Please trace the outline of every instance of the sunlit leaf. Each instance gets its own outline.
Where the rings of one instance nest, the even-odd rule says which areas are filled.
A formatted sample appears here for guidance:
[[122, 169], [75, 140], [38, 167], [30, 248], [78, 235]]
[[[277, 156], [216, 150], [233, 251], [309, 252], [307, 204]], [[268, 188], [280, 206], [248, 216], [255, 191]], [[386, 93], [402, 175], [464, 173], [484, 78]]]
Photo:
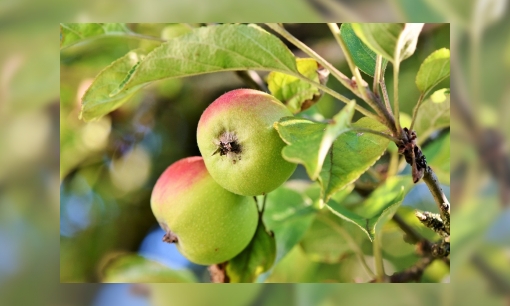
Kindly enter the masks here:
[[[319, 178], [321, 184], [323, 189], [323, 196], [324, 202], [327, 202], [331, 196], [356, 180], [382, 156], [389, 142], [387, 138], [369, 133], [365, 133], [353, 131], [349, 131], [340, 135], [333, 144], [324, 162]], [[365, 128], [385, 133], [389, 133], [388, 128], [371, 118], [363, 117], [351, 126], [355, 128]]]
[[440, 89], [432, 94], [430, 97], [423, 102], [418, 110], [418, 113], [415, 120], [414, 129], [417, 133], [418, 137], [424, 140], [434, 131], [438, 129], [450, 126], [450, 96], [449, 89]]
[[190, 271], [184, 270], [173, 270], [157, 262], [150, 260], [138, 255], [130, 254], [125, 254], [115, 258], [109, 263], [108, 263], [103, 272], [102, 282], [121, 283], [142, 283], [146, 282], [159, 283], [159, 282], [180, 283], [197, 282], [194, 276]]
[[410, 184], [411, 178], [407, 177], [394, 177], [387, 180], [384, 185], [376, 189], [363, 204], [361, 209], [356, 213], [344, 207], [340, 204], [334, 201], [329, 201], [326, 206], [336, 215], [347, 221], [356, 225], [373, 241], [376, 235], [381, 231], [384, 224], [391, 219], [399, 207], [403, 200], [405, 195], [404, 190], [405, 186]]
[[328, 124], [318, 123], [305, 119], [293, 117], [284, 117], [276, 124], [276, 128], [280, 136], [288, 145], [282, 151], [282, 155], [286, 160], [304, 165], [310, 178], [313, 180], [317, 179], [327, 154], [332, 144], [339, 135], [349, 130], [349, 126], [354, 112], [355, 101], [352, 101], [341, 110]]
[[400, 62], [411, 56], [415, 51], [418, 38], [423, 26], [423, 23], [353, 23], [352, 27], [357, 36], [371, 49], [376, 53], [381, 55], [389, 61], [395, 64]]
[[124, 103], [135, 93], [138, 88], [134, 88], [125, 91], [113, 97], [109, 95], [112, 90], [115, 90], [125, 77], [140, 61], [145, 56], [146, 51], [138, 49], [129, 52], [124, 56], [115, 61], [99, 73], [82, 98], [82, 106], [80, 116], [86, 121], [88, 121], [99, 118], [105, 115], [119, 107]]
[[[368, 47], [353, 31], [351, 23], [343, 23], [340, 28], [340, 34], [346, 45], [352, 55], [355, 64], [360, 70], [369, 75], [373, 77], [375, 73], [376, 58], [377, 54]], [[388, 62], [386, 59], [383, 59], [382, 67], [383, 74]]]
[[450, 76], [450, 50], [443, 48], [435, 51], [425, 59], [421, 65], [416, 77], [416, 84], [419, 90], [424, 93], [431, 89], [445, 79]]
[[[274, 96], [288, 107], [291, 112], [295, 114], [307, 109], [315, 103], [321, 97], [321, 92], [318, 88], [291, 75], [273, 71], [268, 76], [267, 80], [269, 89]], [[329, 72], [325, 69], [319, 66], [315, 60], [310, 58], [304, 58], [302, 59], [297, 59], [297, 68], [300, 73], [306, 77], [318, 83], [324, 84], [326, 82]]]
[[387, 132], [387, 128], [379, 122], [366, 117], [351, 125], [349, 123], [352, 113], [351, 106], [345, 108], [335, 116], [330, 124], [318, 123], [303, 118], [284, 117], [275, 125], [281, 137], [288, 145], [282, 151], [282, 155], [286, 160], [304, 165], [311, 179], [318, 179], [322, 187], [323, 199], [326, 203], [332, 195], [354, 181], [380, 158], [390, 141], [386, 138], [378, 135], [351, 131], [356, 128], [365, 128], [380, 132]]
[[242, 70], [258, 70], [277, 71], [298, 74], [295, 57], [280, 39], [259, 27], [255, 25], [230, 24], [216, 26], [200, 27], [185, 35], [174, 38], [155, 49], [134, 69], [111, 95], [116, 95], [156, 80], [168, 78], [182, 77], [214, 72]]
[[267, 232], [262, 222], [260, 222], [254, 236], [248, 246], [239, 254], [228, 262], [226, 269], [231, 283], [249, 282], [254, 282], [260, 274], [269, 270], [275, 261], [276, 253], [276, 244], [274, 236]]

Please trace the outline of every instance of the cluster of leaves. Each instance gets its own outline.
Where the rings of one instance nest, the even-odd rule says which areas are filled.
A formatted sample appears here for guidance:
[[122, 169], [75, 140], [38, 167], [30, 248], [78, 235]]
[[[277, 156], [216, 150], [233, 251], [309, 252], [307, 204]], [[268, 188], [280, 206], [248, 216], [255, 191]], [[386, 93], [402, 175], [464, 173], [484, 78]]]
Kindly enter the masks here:
[[[121, 106], [142, 88], [159, 80], [226, 71], [252, 70], [269, 71], [267, 81], [270, 92], [285, 104], [296, 116], [283, 118], [273, 126], [287, 145], [281, 153], [286, 160], [303, 165], [310, 179], [318, 184], [307, 183], [303, 188], [293, 188], [292, 184], [286, 184], [259, 201], [265, 204], [263, 220], [249, 246], [227, 265], [227, 272], [232, 282], [262, 281], [269, 278], [274, 267], [299, 243], [308, 254], [327, 262], [338, 262], [346, 253], [354, 253], [371, 278], [375, 276], [364, 260], [365, 253], [344, 227], [348, 224], [354, 225], [370, 241], [381, 240], [383, 228], [399, 208], [412, 183], [408, 175], [392, 176], [381, 182], [369, 196], [351, 207], [345, 204], [352, 200], [354, 183], [376, 163], [390, 147], [390, 154], [397, 154], [394, 146], [389, 143], [392, 138], [390, 127], [374, 117], [364, 117], [353, 123], [354, 111], [359, 108], [354, 99], [329, 120], [310, 120], [306, 111], [323, 95], [329, 72], [320, 62], [320, 58], [296, 58], [280, 39], [257, 25], [227, 24], [192, 28], [173, 32], [165, 38], [166, 42], [146, 45], [130, 51], [100, 72], [83, 96], [80, 117], [87, 122], [97, 120]], [[422, 24], [342, 24], [339, 35], [356, 67], [370, 77], [383, 77], [389, 61], [398, 70], [399, 63], [414, 54]], [[443, 89], [429, 95], [432, 89], [449, 76], [449, 49], [439, 49], [424, 60], [416, 76], [416, 84], [421, 94], [411, 123], [424, 141], [438, 130], [449, 126], [449, 89]], [[85, 40], [112, 35], [137, 36], [122, 24], [61, 24], [61, 49]], [[439, 147], [430, 149], [432, 157], [429, 163], [439, 165], [440, 178], [449, 178], [449, 153], [440, 149], [449, 139], [449, 135], [436, 142]], [[333, 236], [338, 246], [331, 249], [321, 247], [321, 240], [329, 237], [314, 236], [312, 228], [331, 227], [337, 232]], [[354, 93], [360, 97], [363, 84], [358, 83]], [[126, 265], [114, 264], [116, 271]], [[382, 57], [379, 69], [377, 62], [378, 55]], [[339, 216], [336, 221], [330, 216]]]

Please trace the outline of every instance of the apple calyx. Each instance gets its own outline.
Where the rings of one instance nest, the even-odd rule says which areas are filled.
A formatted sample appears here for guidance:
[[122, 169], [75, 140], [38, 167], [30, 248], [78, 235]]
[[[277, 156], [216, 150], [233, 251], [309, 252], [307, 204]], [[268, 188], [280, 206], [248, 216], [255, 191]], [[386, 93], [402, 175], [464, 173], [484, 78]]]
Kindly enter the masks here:
[[211, 156], [218, 153], [222, 156], [226, 156], [231, 160], [234, 165], [237, 160], [241, 160], [242, 148], [238, 141], [237, 137], [234, 133], [225, 131], [225, 132], [221, 133], [219, 137], [213, 141], [217, 147]]
[[177, 243], [178, 241], [178, 236], [176, 235], [171, 231], [167, 231], [163, 237], [163, 242], [170, 243]]

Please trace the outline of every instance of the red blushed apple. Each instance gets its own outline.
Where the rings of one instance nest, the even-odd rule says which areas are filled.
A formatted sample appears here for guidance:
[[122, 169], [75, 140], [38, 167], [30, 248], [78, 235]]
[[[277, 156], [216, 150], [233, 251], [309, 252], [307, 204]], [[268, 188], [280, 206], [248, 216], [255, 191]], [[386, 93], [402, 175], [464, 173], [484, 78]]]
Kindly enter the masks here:
[[159, 178], [153, 190], [151, 198], [151, 207], [154, 215], [161, 226], [167, 233], [164, 237], [164, 241], [176, 244], [179, 251], [191, 261], [198, 264], [209, 265], [224, 262], [234, 257], [246, 247], [255, 233], [258, 221], [258, 211], [253, 199], [232, 193], [218, 185], [214, 179], [210, 176], [201, 157], [189, 157], [178, 161], [167, 168]]
[[296, 165], [283, 159], [281, 152], [285, 144], [279, 136], [273, 125], [282, 117], [293, 115], [282, 103], [272, 96], [264, 92], [250, 89], [237, 89], [229, 92], [221, 96], [208, 106], [202, 115], [198, 124], [197, 135], [197, 142], [207, 168], [212, 177], [224, 188], [236, 194], [251, 196], [266, 194], [283, 184], [295, 170]]

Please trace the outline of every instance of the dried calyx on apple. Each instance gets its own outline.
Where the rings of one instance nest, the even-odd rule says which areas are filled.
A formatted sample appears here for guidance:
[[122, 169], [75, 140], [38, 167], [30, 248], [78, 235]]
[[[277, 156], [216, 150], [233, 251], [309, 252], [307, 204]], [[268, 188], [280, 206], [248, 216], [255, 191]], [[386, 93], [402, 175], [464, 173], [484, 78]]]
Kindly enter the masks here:
[[251, 196], [266, 194], [283, 184], [295, 170], [296, 165], [283, 159], [281, 152], [285, 144], [279, 136], [273, 125], [281, 118], [293, 115], [282, 103], [272, 96], [264, 92], [250, 89], [238, 89], [226, 93], [218, 98], [205, 109], [198, 124], [197, 135], [197, 143], [208, 171], [216, 182], [227, 190], [240, 195]]

